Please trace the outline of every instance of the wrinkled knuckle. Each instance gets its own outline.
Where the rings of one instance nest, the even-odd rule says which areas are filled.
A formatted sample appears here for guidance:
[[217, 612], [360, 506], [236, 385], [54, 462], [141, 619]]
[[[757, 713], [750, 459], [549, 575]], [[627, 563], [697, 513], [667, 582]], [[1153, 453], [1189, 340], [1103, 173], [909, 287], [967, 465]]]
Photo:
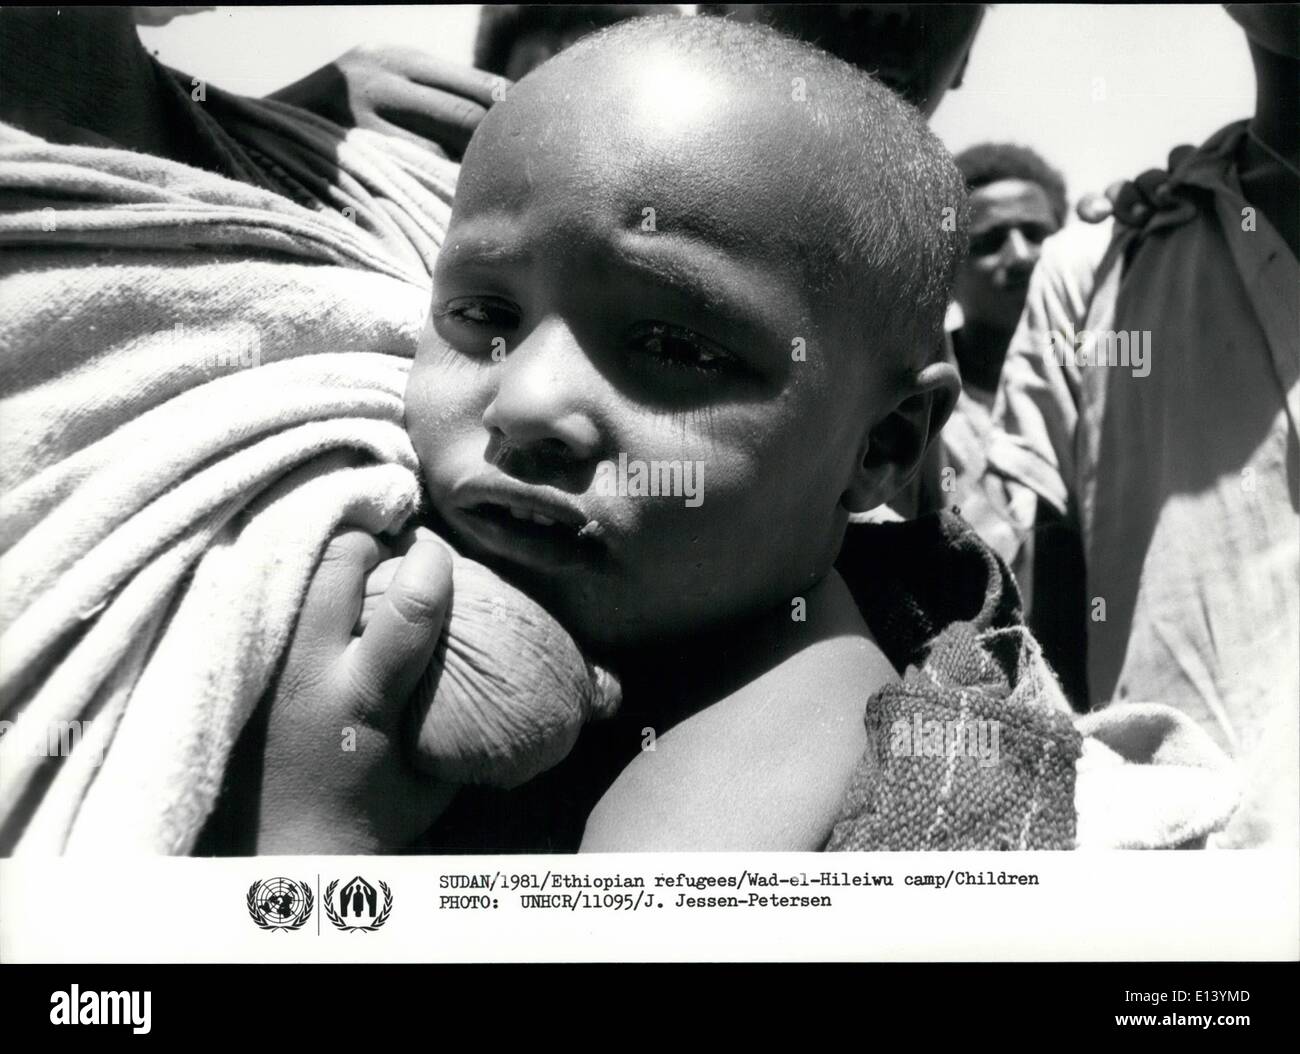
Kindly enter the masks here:
[[440, 619], [441, 607], [438, 596], [425, 590], [409, 588], [397, 588], [392, 590], [389, 599], [396, 614], [406, 623], [416, 626], [426, 626]]
[[458, 126], [469, 129], [476, 127], [487, 113], [482, 105], [471, 99], [461, 99], [452, 108], [452, 119]]
[[382, 691], [373, 679], [371, 674], [356, 667], [348, 667], [344, 674], [344, 692], [348, 701], [347, 710], [351, 716], [365, 725], [376, 726], [382, 723], [384, 712], [384, 699]]
[[310, 698], [319, 691], [319, 678], [310, 672], [306, 664], [293, 663], [286, 666], [282, 672], [274, 693], [275, 699], [282, 705], [293, 706], [301, 700]]

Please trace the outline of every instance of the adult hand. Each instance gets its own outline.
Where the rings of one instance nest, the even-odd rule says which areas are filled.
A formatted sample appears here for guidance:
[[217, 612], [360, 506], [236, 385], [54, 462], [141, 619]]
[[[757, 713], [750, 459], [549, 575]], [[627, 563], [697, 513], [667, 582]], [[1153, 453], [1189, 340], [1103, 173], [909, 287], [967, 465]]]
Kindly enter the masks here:
[[260, 789], [256, 853], [354, 853], [387, 851], [409, 845], [433, 823], [452, 798], [454, 787], [418, 772], [411, 763], [409, 710], [414, 692], [432, 661], [451, 598], [451, 557], [442, 545], [433, 540], [416, 540], [391, 567], [386, 588], [372, 603], [363, 629], [359, 629], [367, 579], [389, 552], [365, 531], [347, 531], [330, 541], [309, 587], [285, 662], [275, 686], [267, 721]]
[[1100, 223], [1113, 216], [1119, 222], [1131, 227], [1140, 227], [1158, 210], [1170, 205], [1168, 184], [1171, 174], [1192, 151], [1191, 147], [1181, 146], [1171, 151], [1167, 169], [1149, 169], [1132, 180], [1122, 180], [1112, 183], [1103, 194], [1090, 193], [1083, 196], [1075, 208], [1078, 217], [1088, 223]]
[[473, 68], [433, 57], [417, 49], [385, 45], [366, 45], [352, 49], [333, 62], [269, 97], [309, 110], [345, 128], [360, 127], [403, 138], [428, 150], [440, 149], [456, 159], [462, 155], [475, 129], [493, 103], [505, 97], [510, 81]]

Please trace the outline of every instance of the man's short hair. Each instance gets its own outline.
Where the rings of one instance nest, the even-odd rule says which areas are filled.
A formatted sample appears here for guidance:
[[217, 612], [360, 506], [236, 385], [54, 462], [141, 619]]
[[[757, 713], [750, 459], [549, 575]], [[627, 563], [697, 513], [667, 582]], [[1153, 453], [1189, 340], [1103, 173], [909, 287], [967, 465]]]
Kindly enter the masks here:
[[1034, 151], [1026, 147], [1008, 143], [982, 143], [968, 148], [957, 155], [955, 161], [964, 178], [968, 191], [1004, 180], [1021, 180], [1039, 185], [1046, 194], [1053, 213], [1059, 226], [1064, 224], [1068, 210], [1066, 185], [1063, 176]]
[[474, 66], [504, 77], [513, 47], [520, 38], [536, 31], [546, 31], [558, 34], [572, 32], [585, 35], [632, 18], [678, 13], [676, 5], [652, 4], [625, 4], [560, 5], [542, 4], [484, 4], [482, 8], [474, 48]]
[[933, 79], [933, 69], [970, 48], [988, 5], [977, 3], [923, 3], [902, 5], [801, 3], [795, 4], [697, 4], [697, 14], [757, 21], [815, 45], [873, 74], [887, 65], [894, 77], [903, 76], [903, 82], [890, 85], [915, 105], [923, 108], [937, 101], [953, 85]]

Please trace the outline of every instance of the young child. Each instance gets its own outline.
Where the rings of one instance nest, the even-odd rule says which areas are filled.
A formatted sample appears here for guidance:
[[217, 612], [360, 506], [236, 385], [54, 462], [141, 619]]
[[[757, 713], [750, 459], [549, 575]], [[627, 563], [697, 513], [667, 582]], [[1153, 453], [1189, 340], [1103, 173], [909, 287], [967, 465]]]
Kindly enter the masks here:
[[[619, 718], [589, 728], [570, 758], [520, 792], [462, 791], [431, 837], [444, 849], [818, 849], [826, 846], [868, 749], [867, 699], [897, 681], [912, 652], [882, 647], [834, 566], [849, 514], [881, 506], [908, 480], [951, 410], [960, 382], [939, 354], [950, 282], [965, 247], [964, 191], [958, 171], [917, 114], [858, 69], [770, 30], [709, 19], [632, 21], [581, 42], [526, 78], [486, 117], [465, 157], [450, 227], [437, 265], [432, 313], [407, 389], [407, 416], [438, 532], [546, 605], [588, 650], [621, 671], [626, 699]], [[393, 822], [392, 778], [332, 764], [317, 778], [276, 772], [270, 794], [325, 816], [333, 801], [346, 828], [374, 801], [389, 841], [416, 838], [420, 816]], [[894, 638], [924, 586], [890, 581], [925, 566], [974, 613], [1016, 603], [941, 577], [952, 536], [936, 532], [898, 544], [864, 581]], [[436, 636], [448, 588], [431, 543], [413, 548], [395, 574], [416, 594], [422, 578], [442, 583], [382, 617]], [[325, 715], [368, 689], [351, 675], [316, 711]], [[394, 721], [379, 754], [401, 754]], [[355, 784], [373, 776], [391, 790], [369, 795]], [[442, 805], [421, 797], [427, 827]], [[931, 638], [944, 622], [909, 631]], [[310, 596], [302, 623], [316, 625]]]
[[[625, 706], [641, 715], [632, 744], [654, 738], [591, 818], [589, 846], [813, 848], [823, 843], [865, 743], [862, 716], [872, 690], [895, 676], [832, 568], [849, 512], [878, 506], [906, 479], [957, 392], [952, 368], [935, 363], [949, 275], [962, 247], [960, 176], [916, 115], [856, 68], [772, 32], [710, 20], [635, 22], [567, 52], [529, 78], [482, 124], [459, 181], [455, 209], [435, 277], [434, 315], [407, 388], [408, 421], [435, 511], [467, 551], [512, 576], [590, 647], [637, 659]], [[600, 493], [600, 465], [627, 463], [693, 465], [703, 498]]]

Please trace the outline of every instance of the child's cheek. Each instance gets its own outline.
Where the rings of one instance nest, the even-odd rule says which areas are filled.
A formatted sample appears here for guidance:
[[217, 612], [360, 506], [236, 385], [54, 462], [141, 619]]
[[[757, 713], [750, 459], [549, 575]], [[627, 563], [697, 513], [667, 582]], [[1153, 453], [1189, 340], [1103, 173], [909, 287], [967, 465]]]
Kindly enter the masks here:
[[435, 495], [445, 489], [443, 485], [455, 482], [457, 464], [472, 465], [481, 459], [486, 436], [481, 421], [486, 398], [471, 376], [456, 367], [445, 367], [440, 361], [426, 361], [413, 368], [406, 395], [405, 416], [406, 429], [420, 463], [422, 474], [431, 494]]

